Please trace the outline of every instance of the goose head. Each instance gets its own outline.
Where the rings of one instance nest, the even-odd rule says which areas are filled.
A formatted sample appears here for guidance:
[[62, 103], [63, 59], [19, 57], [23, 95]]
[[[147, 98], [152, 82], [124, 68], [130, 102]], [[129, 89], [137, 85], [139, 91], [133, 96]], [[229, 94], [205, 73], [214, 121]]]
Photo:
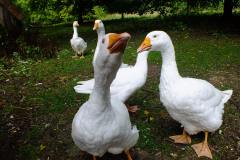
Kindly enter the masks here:
[[[114, 76], [115, 78], [116, 73], [122, 62], [122, 58], [124, 51], [131, 36], [127, 33], [115, 34], [117, 33], [111, 33], [104, 35], [99, 45], [99, 49], [97, 55], [96, 60], [94, 64], [94, 73], [100, 74], [104, 74], [109, 75], [113, 78], [111, 78], [112, 81]], [[111, 71], [111, 75], [110, 73]]]
[[104, 29], [104, 25], [102, 21], [100, 20], [95, 20], [93, 30], [95, 30]]
[[148, 33], [144, 40], [141, 44], [137, 51], [139, 53], [143, 51], [159, 51], [164, 52], [172, 43], [170, 38], [166, 32], [162, 31], [153, 31], [149, 33]]
[[74, 21], [73, 23], [73, 27], [79, 27], [79, 25], [78, 21]]

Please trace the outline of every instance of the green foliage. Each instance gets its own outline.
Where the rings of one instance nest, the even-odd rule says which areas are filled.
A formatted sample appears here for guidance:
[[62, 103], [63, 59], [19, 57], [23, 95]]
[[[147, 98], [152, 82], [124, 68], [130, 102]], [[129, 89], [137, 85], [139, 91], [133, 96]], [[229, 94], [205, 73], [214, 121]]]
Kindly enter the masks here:
[[20, 157], [23, 159], [34, 160], [38, 159], [38, 151], [36, 147], [32, 145], [28, 144], [27, 145], [21, 146], [19, 149]]
[[73, 9], [73, 5], [69, 5], [71, 6], [63, 6], [62, 11], [61, 9], [59, 13], [60, 19], [61, 19], [65, 22], [72, 21], [74, 18], [73, 14], [72, 16], [71, 13]]
[[71, 0], [64, 0], [60, 1], [54, 0], [47, 1], [23, 0], [16, 0], [16, 4], [24, 11], [25, 15], [25, 19], [27, 22], [34, 23], [47, 24], [51, 24], [55, 23], [72, 21], [74, 18], [74, 16], [72, 14], [73, 8], [74, 6]]
[[89, 21], [94, 19], [95, 16], [94, 15], [92, 12], [88, 12], [85, 16], [83, 16], [84, 19]]
[[[62, 22], [67, 22], [75, 20], [77, 16], [79, 21], [83, 19], [87, 20], [91, 20], [97, 18], [103, 18], [107, 15], [106, 10], [110, 13], [122, 13], [120, 14], [129, 13], [137, 13], [141, 15], [145, 13], [153, 13], [157, 11], [161, 16], [171, 15], [184, 13], [189, 12], [193, 12], [204, 9], [209, 8], [215, 9], [223, 5], [223, 1], [219, 0], [156, 0], [111, 0], [113, 1], [101, 0], [98, 1], [94, 0], [60, 0], [62, 1], [54, 0], [45, 0], [41, 1], [31, 0], [14, 0], [17, 5], [22, 8], [25, 14], [25, 18], [28, 22], [32, 23], [43, 24], [52, 24]], [[236, 8], [240, 6], [240, 0], [232, 0], [233, 7]]]
[[233, 7], [236, 8], [240, 7], [240, 0], [233, 0]]
[[158, 146], [159, 145], [155, 142], [155, 138], [152, 133], [151, 129], [151, 125], [146, 123], [147, 122], [141, 122], [140, 124], [140, 121], [137, 125], [138, 128], [140, 132], [139, 134], [140, 136], [138, 143], [138, 146], [142, 148], [148, 148], [150, 150], [155, 150]]
[[0, 81], [2, 78], [6, 73], [6, 71], [9, 76], [22, 76], [29, 77], [31, 74], [30, 65], [32, 65], [34, 61], [30, 59], [24, 60], [22, 60], [18, 53], [14, 52], [10, 62], [8, 59], [1, 59], [0, 62], [0, 72], [1, 70], [0, 77]]
[[56, 23], [61, 21], [59, 20], [61, 20], [59, 16], [61, 16], [58, 13], [53, 10], [49, 8], [47, 9], [46, 9], [42, 11], [33, 11], [29, 18], [30, 18], [30, 22], [33, 23], [47, 24], [51, 24]]
[[97, 19], [104, 19], [102, 18], [106, 17], [107, 13], [103, 7], [99, 6], [94, 6], [92, 10], [93, 10], [94, 14]]
[[18, 54], [18, 53], [15, 52], [13, 55], [13, 59], [15, 62], [15, 63], [11, 69], [11, 70], [13, 74], [13, 75], [18, 76], [26, 76], [26, 77], [30, 76], [31, 72], [31, 71], [29, 67], [29, 65], [30, 65], [34, 62], [30, 59], [24, 61], [22, 60], [21, 59]]
[[142, 14], [147, 12], [154, 13], [152, 12], [157, 11], [161, 14], [159, 15], [166, 15], [172, 12], [173, 10], [174, 12], [174, 6], [177, 2], [178, 3], [180, 2], [175, 0], [174, 1], [170, 0], [147, 0], [142, 3], [141, 4], [140, 8], [137, 10], [140, 15], [142, 15]]
[[88, 13], [84, 16], [82, 17], [87, 20], [102, 19], [106, 17], [107, 13], [105, 9], [103, 8], [105, 7], [98, 6], [94, 6], [92, 10], [93, 11], [86, 12]]
[[209, 6], [214, 7], [218, 6], [221, 1], [222, 0], [209, 0], [205, 1], [199, 0], [187, 0], [188, 5], [192, 8], [202, 8], [211, 7]]

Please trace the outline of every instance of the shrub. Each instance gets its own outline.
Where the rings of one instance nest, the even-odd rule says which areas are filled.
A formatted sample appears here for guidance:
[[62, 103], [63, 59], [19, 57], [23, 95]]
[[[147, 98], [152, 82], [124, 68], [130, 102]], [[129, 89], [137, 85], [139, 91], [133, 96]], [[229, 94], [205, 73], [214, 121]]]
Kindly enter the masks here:
[[92, 10], [94, 14], [94, 16], [98, 19], [104, 19], [102, 18], [106, 17], [107, 13], [105, 9], [103, 7], [99, 6], [94, 6]]
[[39, 36], [38, 32], [34, 31], [25, 31], [17, 40], [17, 45], [18, 47], [16, 51], [22, 58], [35, 58], [33, 59], [42, 58], [51, 58], [56, 57], [56, 55], [58, 51], [57, 45], [54, 42], [47, 38]]

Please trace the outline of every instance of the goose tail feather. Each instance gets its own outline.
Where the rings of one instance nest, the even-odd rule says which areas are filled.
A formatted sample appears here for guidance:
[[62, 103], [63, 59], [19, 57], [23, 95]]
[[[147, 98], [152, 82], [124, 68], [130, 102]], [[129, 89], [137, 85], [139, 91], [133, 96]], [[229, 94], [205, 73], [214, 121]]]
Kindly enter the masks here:
[[225, 103], [231, 98], [233, 91], [234, 90], [226, 90], [221, 92], [224, 94], [224, 98], [223, 98], [222, 102]]

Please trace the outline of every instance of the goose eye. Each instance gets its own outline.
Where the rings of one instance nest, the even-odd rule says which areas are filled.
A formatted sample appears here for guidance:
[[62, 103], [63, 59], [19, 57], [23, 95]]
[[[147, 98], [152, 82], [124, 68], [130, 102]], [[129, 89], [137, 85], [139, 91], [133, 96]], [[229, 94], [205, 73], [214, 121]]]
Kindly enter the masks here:
[[102, 39], [102, 44], [106, 43], [105, 42], [105, 39]]
[[157, 35], [152, 36], [155, 38], [157, 38]]

